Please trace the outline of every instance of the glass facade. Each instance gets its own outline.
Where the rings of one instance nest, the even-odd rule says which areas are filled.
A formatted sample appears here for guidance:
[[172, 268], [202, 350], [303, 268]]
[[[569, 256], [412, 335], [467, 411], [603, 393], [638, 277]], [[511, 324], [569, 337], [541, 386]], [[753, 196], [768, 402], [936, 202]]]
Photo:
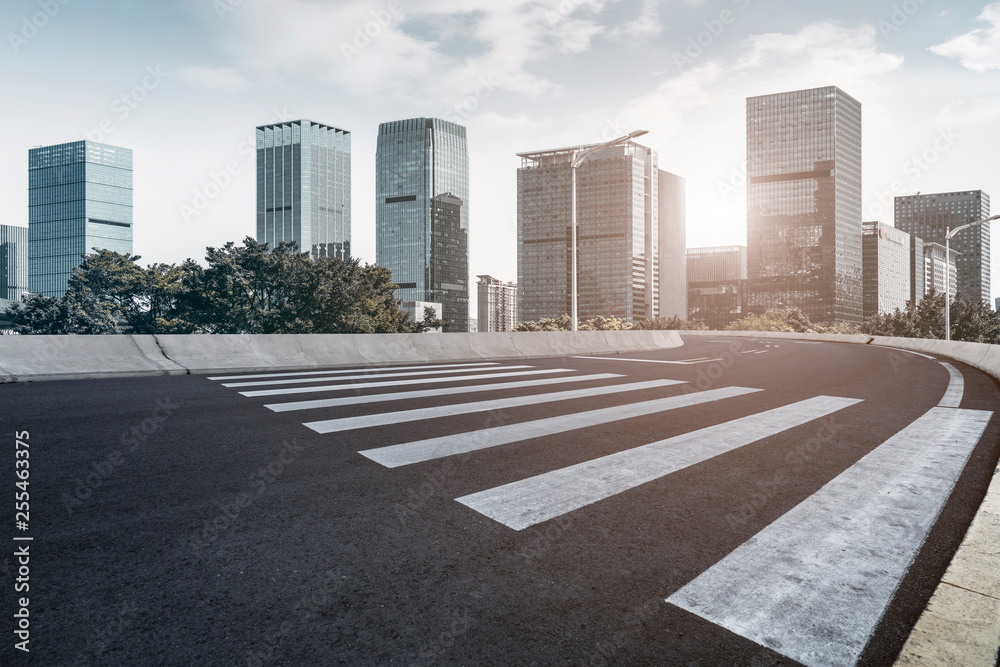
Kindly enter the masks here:
[[442, 319], [450, 323], [446, 331], [467, 332], [469, 325], [469, 272], [468, 249], [469, 209], [469, 170], [466, 128], [452, 122], [429, 118], [416, 118], [380, 124], [376, 155], [376, 263], [391, 270], [393, 280], [398, 286], [397, 297], [404, 301], [426, 301], [442, 303]]
[[274, 246], [283, 241], [297, 243], [301, 252], [308, 252], [311, 258], [332, 257], [350, 260], [351, 218], [351, 136], [348, 131], [306, 120], [261, 126], [256, 129], [257, 176], [257, 240]]
[[29, 231], [28, 227], [0, 225], [0, 299], [15, 301], [19, 300], [22, 293], [29, 291], [28, 266], [28, 253]]
[[[678, 276], [680, 296], [674, 300], [685, 305], [684, 280], [684, 219], [677, 219], [677, 203], [683, 216], [683, 179], [658, 170], [656, 151], [632, 142], [625, 145], [604, 149], [589, 155], [577, 169], [578, 314], [581, 321], [599, 316], [613, 316], [630, 321], [661, 314], [661, 265], [668, 264]], [[519, 154], [523, 162], [518, 174], [518, 320], [526, 321], [557, 317], [571, 312], [571, 160], [585, 146]], [[673, 205], [661, 207], [660, 202], [666, 193]], [[671, 253], [677, 253], [678, 242], [681, 261], [673, 261]], [[660, 248], [665, 239], [669, 250]]]
[[861, 104], [835, 86], [747, 98], [748, 246], [749, 307], [753, 312], [792, 307], [800, 308], [812, 321], [860, 323], [863, 312], [861, 202], [861, 138], [862, 125]]
[[703, 321], [711, 330], [721, 330], [734, 321], [746, 315], [747, 283], [747, 250], [745, 246], [722, 246], [687, 249], [688, 306], [687, 319]]
[[[897, 228], [930, 242], [944, 245], [947, 229], [990, 217], [990, 199], [988, 194], [977, 190], [969, 191], [895, 197], [894, 203], [894, 221]], [[957, 292], [969, 298], [990, 301], [991, 284], [990, 243], [990, 225], [988, 223], [960, 231], [950, 242], [951, 249], [959, 253], [956, 258], [957, 280]]]
[[88, 141], [79, 142], [29, 149], [29, 290], [47, 296], [60, 297], [65, 293], [69, 277], [82, 260], [81, 256], [99, 249], [105, 249], [124, 254], [131, 254], [133, 249], [132, 150]]
[[891, 314], [897, 309], [905, 309], [911, 290], [913, 270], [921, 270], [922, 266], [912, 266], [911, 237], [907, 233], [880, 222], [873, 221], [863, 223], [863, 257], [864, 265], [863, 278], [864, 290], [863, 309], [865, 318], [880, 314]]

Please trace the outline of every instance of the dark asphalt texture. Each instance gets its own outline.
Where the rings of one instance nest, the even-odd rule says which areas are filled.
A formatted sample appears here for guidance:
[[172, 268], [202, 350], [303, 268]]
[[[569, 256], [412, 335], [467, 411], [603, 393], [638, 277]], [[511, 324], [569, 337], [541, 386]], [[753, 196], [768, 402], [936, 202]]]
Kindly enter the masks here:
[[[31, 535], [30, 594], [15, 593], [13, 546], [0, 559], [9, 640], [0, 650], [0, 664], [142, 665], [513, 664], [789, 665], [797, 663], [663, 601], [669, 596], [939, 402], [949, 382], [939, 362], [886, 348], [845, 344], [691, 337], [682, 348], [620, 356], [670, 361], [719, 356], [727, 361], [695, 365], [664, 365], [569, 357], [503, 363], [625, 374], [617, 380], [274, 414], [263, 404], [324, 397], [323, 393], [251, 399], [204, 376], [189, 376], [29, 383], [0, 386], [9, 515], [0, 539]], [[834, 439], [802, 462], [790, 466], [785, 455], [817, 435], [818, 419], [530, 528], [517, 532], [454, 501], [460, 496], [822, 394], [865, 399], [833, 415]], [[358, 450], [678, 394], [683, 385], [322, 435], [303, 427], [305, 421], [661, 378], [687, 380], [700, 389], [737, 386], [765, 389], [754, 394], [389, 470], [358, 454]], [[994, 416], [937, 523], [862, 657], [862, 665], [891, 664], [937, 584], [981, 501], [1000, 454], [1000, 420]], [[14, 530], [14, 431], [30, 431], [30, 531]], [[998, 411], [1000, 393], [994, 379], [954, 361], [965, 377], [964, 408]], [[31, 658], [13, 648], [13, 615], [20, 595], [30, 597]]]

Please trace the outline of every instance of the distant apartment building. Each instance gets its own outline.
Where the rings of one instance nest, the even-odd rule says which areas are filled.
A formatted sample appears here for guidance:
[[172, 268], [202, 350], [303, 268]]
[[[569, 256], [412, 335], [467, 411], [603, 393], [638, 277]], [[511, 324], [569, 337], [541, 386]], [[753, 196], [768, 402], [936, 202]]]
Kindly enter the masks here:
[[256, 127], [257, 189], [257, 242], [268, 243], [272, 250], [279, 242], [295, 242], [300, 252], [308, 253], [312, 259], [331, 257], [347, 260], [351, 258], [351, 134], [345, 130], [303, 119]]
[[859, 323], [863, 315], [863, 268], [861, 219], [862, 129], [861, 104], [837, 87], [818, 88], [747, 98], [747, 174], [749, 307], [754, 312], [793, 307], [800, 308], [812, 321]]
[[446, 331], [466, 333], [469, 329], [469, 272], [468, 249], [469, 212], [469, 169], [466, 127], [436, 118], [414, 118], [383, 123], [379, 127], [376, 156], [376, 263], [391, 270], [393, 282], [398, 285], [397, 298], [408, 301], [428, 301], [443, 304], [442, 318], [450, 323]]
[[904, 310], [910, 294], [912, 272], [915, 267], [911, 264], [910, 235], [884, 223], [873, 221], [863, 223], [863, 274], [864, 296], [863, 305], [865, 318], [880, 314], [891, 314], [897, 309]]
[[[990, 196], [980, 190], [965, 191], [931, 194], [919, 194], [896, 197], [894, 203], [895, 227], [930, 242], [944, 246], [947, 229], [988, 218], [990, 214]], [[967, 297], [989, 302], [991, 297], [990, 228], [988, 224], [973, 227], [960, 232], [952, 238], [950, 245], [957, 253], [957, 291]]]
[[[612, 316], [631, 321], [663, 315], [686, 316], [684, 179], [659, 169], [656, 151], [632, 141], [624, 145], [607, 148], [590, 154], [577, 169], [577, 273], [578, 315], [581, 321], [599, 316]], [[594, 145], [519, 153], [522, 163], [517, 175], [518, 191], [518, 321], [527, 321], [559, 317], [572, 311], [571, 163], [577, 153]]]
[[957, 284], [958, 262], [962, 257], [952, 248], [951, 256], [946, 259], [946, 246], [936, 243], [924, 242], [924, 275], [925, 293], [935, 292], [939, 294], [944, 293], [947, 284], [949, 294], [953, 297], [958, 291]]
[[703, 321], [711, 330], [721, 330], [734, 321], [746, 316], [747, 282], [747, 250], [745, 245], [692, 248], [687, 250], [687, 266], [688, 304], [687, 319]]
[[[434, 312], [435, 319], [442, 319], [441, 314], [443, 310], [442, 304], [438, 303], [418, 301], [405, 301], [400, 303], [400, 310], [408, 316], [411, 321], [418, 323], [423, 321], [425, 317], [426, 309], [429, 308]], [[430, 329], [430, 332], [441, 332], [440, 328]]]
[[69, 279], [84, 255], [103, 249], [130, 255], [133, 249], [133, 153], [129, 149], [88, 141], [78, 141], [31, 149], [28, 156], [29, 168], [28, 283], [30, 291], [53, 297], [60, 297], [65, 293]]
[[513, 330], [518, 321], [517, 316], [517, 284], [510, 282], [505, 283], [489, 275], [479, 275], [477, 286], [477, 307], [478, 315], [477, 322], [480, 332], [508, 332]]
[[22, 294], [29, 291], [28, 264], [28, 250], [29, 228], [20, 226], [0, 225], [0, 299], [11, 301], [19, 301]]

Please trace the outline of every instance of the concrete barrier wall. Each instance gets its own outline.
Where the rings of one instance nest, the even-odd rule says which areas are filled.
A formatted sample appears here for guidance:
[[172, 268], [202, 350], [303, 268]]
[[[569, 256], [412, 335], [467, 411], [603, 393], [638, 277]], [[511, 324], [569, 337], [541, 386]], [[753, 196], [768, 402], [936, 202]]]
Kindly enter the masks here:
[[677, 331], [612, 331], [604, 332], [549, 332], [444, 334], [266, 335], [52, 336], [0, 336], [0, 382], [179, 374], [278, 370], [413, 363], [609, 354], [679, 347], [682, 343]]

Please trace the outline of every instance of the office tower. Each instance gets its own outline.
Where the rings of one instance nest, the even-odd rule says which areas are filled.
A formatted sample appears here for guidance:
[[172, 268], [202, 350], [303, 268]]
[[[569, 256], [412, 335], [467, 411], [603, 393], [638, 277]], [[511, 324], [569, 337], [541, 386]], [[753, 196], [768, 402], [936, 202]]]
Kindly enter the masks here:
[[925, 242], [924, 247], [925, 254], [924, 258], [925, 292], [929, 294], [932, 290], [938, 294], [944, 293], [946, 284], [950, 286], [948, 292], [952, 297], [958, 292], [957, 285], [957, 269], [961, 256], [952, 248], [951, 255], [946, 262], [946, 246], [930, 242]]
[[[947, 229], [990, 217], [990, 196], [980, 190], [956, 192], [897, 196], [894, 201], [895, 227], [920, 237], [926, 241], [945, 245], [945, 234]], [[953, 237], [950, 244], [952, 249], [958, 252], [957, 261], [957, 291], [966, 297], [976, 300], [990, 301], [991, 290], [990, 269], [990, 228], [988, 223], [963, 230]]]
[[[684, 283], [684, 203], [683, 179], [658, 169], [656, 151], [633, 142], [592, 152], [577, 169], [578, 316], [581, 321], [600, 316], [613, 316], [630, 321], [660, 315], [686, 315], [686, 287]], [[556, 317], [571, 313], [571, 162], [577, 153], [593, 145], [522, 153], [518, 179], [518, 320], [527, 321]], [[669, 285], [663, 287], [661, 280], [665, 269], [670, 277]], [[670, 313], [660, 306], [667, 302]], [[664, 240], [670, 247], [659, 247]]]
[[925, 255], [924, 240], [915, 235], [910, 234], [910, 263], [911, 267], [910, 278], [910, 287], [908, 299], [913, 305], [917, 305], [924, 297], [927, 291], [926, 274], [924, 269], [925, 263]]
[[306, 120], [299, 120], [256, 127], [257, 181], [257, 242], [267, 242], [272, 249], [280, 242], [296, 242], [301, 252], [309, 253], [312, 259], [327, 257], [349, 260], [351, 256], [351, 136], [348, 131]]
[[[404, 301], [400, 303], [400, 310], [408, 316], [411, 321], [419, 323], [423, 321], [425, 316], [425, 309], [430, 308], [434, 311], [434, 317], [441, 320], [441, 314], [443, 309], [440, 303], [416, 301]], [[430, 329], [429, 332], [442, 333], [440, 328]]]
[[0, 225], [0, 299], [11, 301], [18, 301], [23, 293], [28, 292], [28, 248], [29, 228], [20, 226]]
[[479, 275], [477, 287], [478, 314], [477, 324], [481, 332], [507, 332], [512, 331], [517, 323], [517, 284], [510, 282], [505, 283], [489, 275]]
[[105, 249], [124, 254], [131, 254], [133, 249], [132, 174], [133, 157], [132, 150], [88, 141], [76, 142], [29, 149], [29, 290], [47, 296], [60, 297], [64, 294], [73, 269], [81, 263], [82, 255]]
[[445, 331], [468, 332], [469, 305], [468, 233], [469, 223], [469, 173], [466, 128], [452, 122], [429, 118], [415, 118], [380, 124], [376, 156], [376, 263], [391, 270], [393, 280], [398, 286], [397, 297], [405, 301], [428, 301], [443, 304], [441, 318], [450, 323]]
[[702, 321], [712, 330], [721, 330], [734, 321], [746, 316], [747, 285], [747, 250], [743, 245], [687, 249], [688, 308], [687, 319]]
[[995, 300], [995, 309], [996, 311], [1000, 311], [1000, 297], [997, 297]]
[[793, 307], [800, 308], [812, 321], [859, 323], [862, 318], [861, 169], [861, 104], [835, 86], [747, 98], [747, 172], [749, 309], [756, 312]]
[[880, 314], [890, 314], [899, 309], [905, 309], [910, 294], [912, 269], [910, 250], [911, 246], [910, 235], [883, 223], [874, 221], [863, 223], [863, 282], [864, 290], [863, 307], [865, 319]]

